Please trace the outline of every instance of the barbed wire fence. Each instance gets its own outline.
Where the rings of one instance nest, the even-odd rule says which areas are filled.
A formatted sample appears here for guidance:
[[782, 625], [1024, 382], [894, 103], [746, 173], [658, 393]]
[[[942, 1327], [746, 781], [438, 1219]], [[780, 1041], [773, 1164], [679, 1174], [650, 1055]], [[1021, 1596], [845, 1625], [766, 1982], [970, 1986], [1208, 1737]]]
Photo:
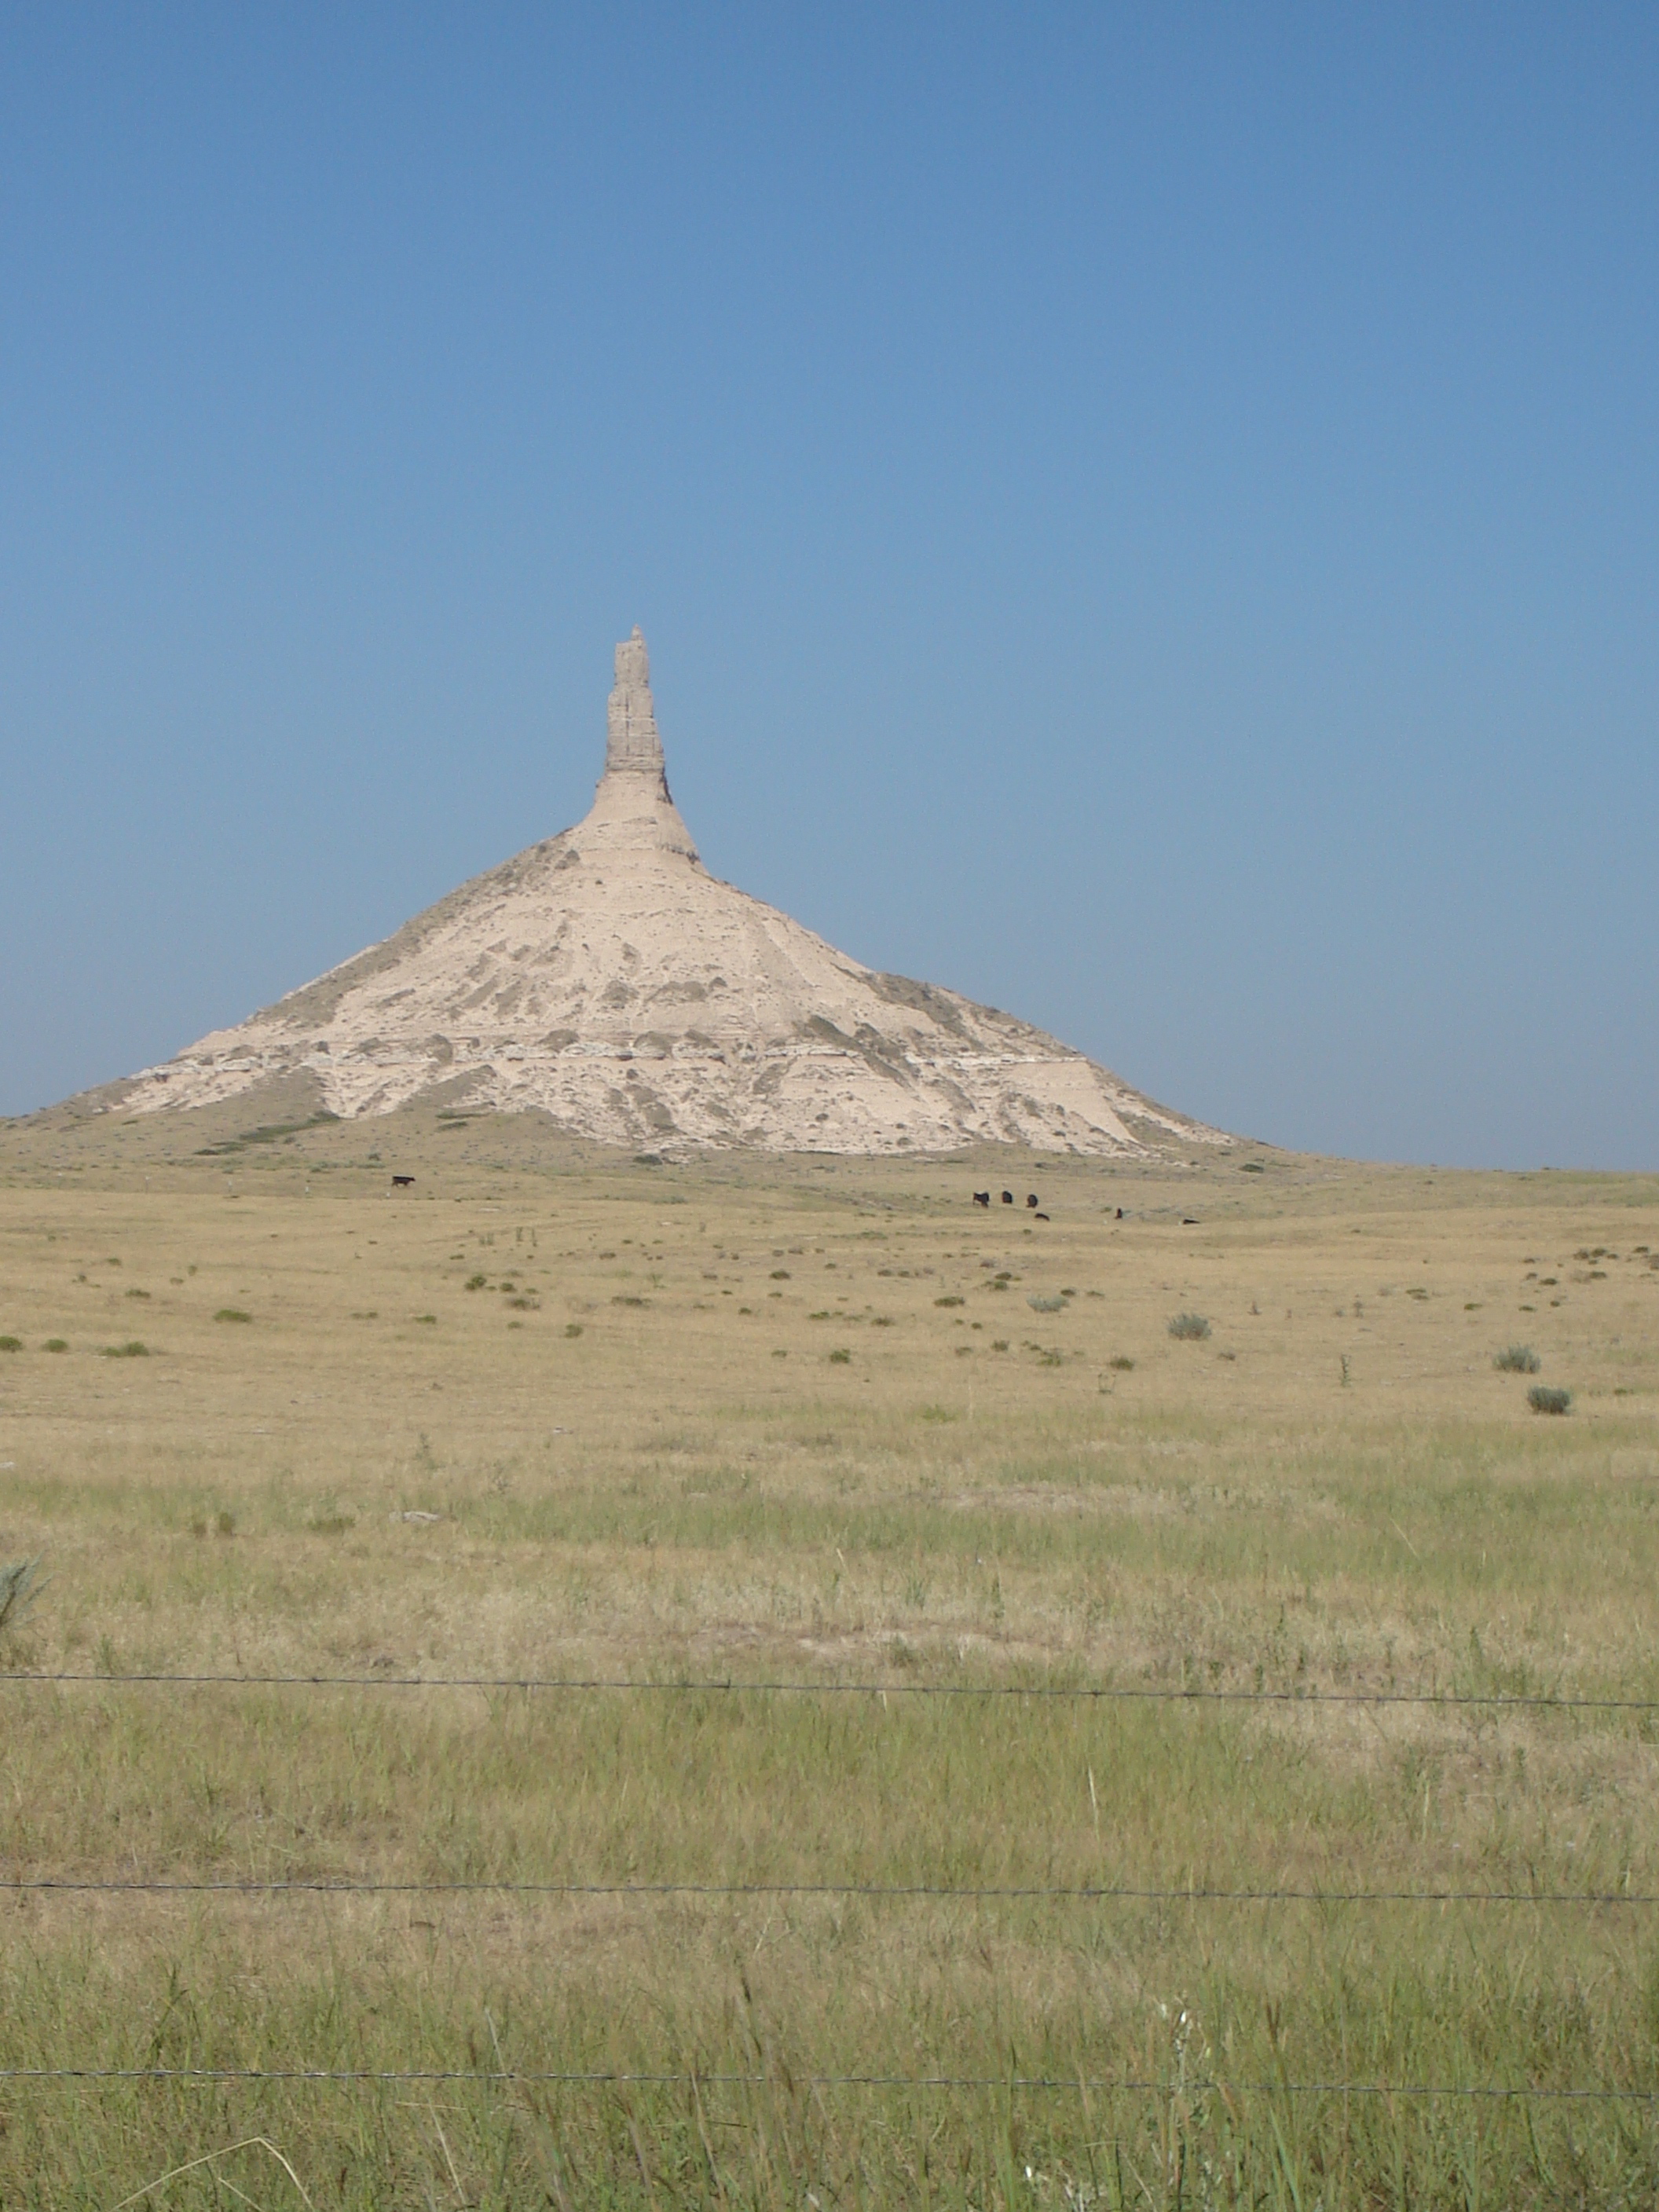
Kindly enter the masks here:
[[0, 1672], [0, 1686], [82, 1685], [116, 1688], [124, 1686], [442, 1689], [495, 1692], [628, 1692], [659, 1695], [785, 1695], [918, 1699], [933, 1698], [1113, 1703], [1214, 1704], [1323, 1708], [1374, 1706], [1659, 1714], [1659, 1698], [1568, 1697], [1548, 1692], [1273, 1690], [1176, 1685], [921, 1683], [899, 1680], [511, 1675], [400, 1675], [390, 1673], [326, 1674], [59, 1670]]
[[[773, 2077], [758, 2073], [485, 2069], [323, 2069], [155, 2067], [134, 2068], [0, 2068], [0, 2081], [106, 2082], [140, 2081], [211, 2084], [266, 2082], [347, 2086], [432, 2084], [734, 2087], [769, 2086]], [[1352, 2096], [1419, 2100], [1536, 2100], [1556, 2103], [1659, 2105], [1659, 2090], [1498, 2084], [1400, 2084], [1349, 2081], [1303, 2081], [1276, 2078], [1249, 2081], [1215, 2077], [1189, 2077], [1180, 2085], [1186, 2096], [1224, 2090], [1231, 2095]], [[797, 2078], [803, 2087], [1022, 2092], [1064, 2094], [1170, 2094], [1169, 2080], [996, 2075], [958, 2075], [920, 2074], [803, 2075]]]
[[[939, 1698], [1343, 1709], [1381, 1708], [1646, 1716], [1659, 1714], [1659, 1698], [1569, 1696], [1554, 1692], [1250, 1689], [1197, 1685], [937, 1683], [875, 1680], [653, 1678], [604, 1675], [328, 1674], [141, 1670], [125, 1673], [63, 1669], [0, 1672], [0, 1689], [51, 1686], [410, 1691], [437, 1690], [503, 1693], [835, 1697], [873, 1700]], [[804, 1898], [932, 1902], [1442, 1907], [1654, 1908], [1659, 1893], [1647, 1892], [1447, 1889], [1230, 1888], [1126, 1884], [961, 1885], [846, 1881], [653, 1882], [488, 1879], [405, 1881], [324, 1877], [155, 1878], [0, 1875], [0, 1893], [271, 1897], [481, 1897], [730, 1899]], [[715, 2088], [766, 2087], [763, 2073], [512, 2068], [323, 2068], [151, 2066], [0, 2066], [0, 2081], [41, 2084], [172, 2083], [181, 2087], [264, 2083], [325, 2087], [441, 2085]], [[1659, 2087], [1228, 2078], [1218, 2075], [1186, 2079], [1182, 2094], [1586, 2105], [1659, 2106]], [[994, 2092], [1065, 2096], [1169, 2095], [1168, 2080], [1009, 2074], [803, 2074], [799, 2085], [814, 2089]]]

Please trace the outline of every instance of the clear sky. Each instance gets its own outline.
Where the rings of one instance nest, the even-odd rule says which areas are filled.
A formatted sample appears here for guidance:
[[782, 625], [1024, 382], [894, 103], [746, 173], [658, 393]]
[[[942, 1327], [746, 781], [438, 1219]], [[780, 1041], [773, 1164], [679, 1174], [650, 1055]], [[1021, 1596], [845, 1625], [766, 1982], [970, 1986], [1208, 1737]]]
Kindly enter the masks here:
[[1044, 1024], [1165, 1102], [1264, 1139], [1333, 1152], [1450, 1163], [1659, 1167], [1659, 12], [1644, 6], [715, 5], [47, 5], [0, 4], [0, 1112], [18, 1113], [161, 1058], [345, 957], [465, 878], [585, 812], [600, 763], [613, 641], [643, 624], [675, 793], [710, 866], [872, 964], [945, 983]]

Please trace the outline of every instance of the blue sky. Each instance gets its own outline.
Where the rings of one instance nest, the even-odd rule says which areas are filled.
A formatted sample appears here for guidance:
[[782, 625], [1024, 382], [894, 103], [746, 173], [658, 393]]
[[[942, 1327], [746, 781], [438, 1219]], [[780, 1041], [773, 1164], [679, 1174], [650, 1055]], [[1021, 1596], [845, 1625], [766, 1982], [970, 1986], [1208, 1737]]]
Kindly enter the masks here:
[[872, 963], [941, 981], [1042, 1023], [1167, 1102], [1265, 1139], [1337, 1152], [1476, 1164], [1659, 1167], [1659, 24], [1645, 7], [992, 7], [0, 6], [0, 1112], [18, 1113], [164, 1056], [373, 941], [459, 881], [583, 813], [600, 763], [612, 642], [643, 624], [675, 792], [709, 866]]

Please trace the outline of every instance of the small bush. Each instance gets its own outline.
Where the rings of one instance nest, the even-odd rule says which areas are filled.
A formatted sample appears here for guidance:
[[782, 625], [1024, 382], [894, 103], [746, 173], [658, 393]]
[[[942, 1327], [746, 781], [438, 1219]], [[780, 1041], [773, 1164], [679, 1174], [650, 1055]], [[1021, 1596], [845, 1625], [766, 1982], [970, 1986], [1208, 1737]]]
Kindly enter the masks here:
[[42, 1348], [48, 1352], [56, 1353], [67, 1352], [69, 1348], [68, 1341], [58, 1336], [45, 1341]]
[[0, 1352], [20, 1352], [23, 1350], [23, 1340], [15, 1335], [0, 1335]]
[[1565, 1415], [1569, 1412], [1571, 1402], [1571, 1392], [1566, 1389], [1550, 1386], [1537, 1385], [1528, 1391], [1528, 1403], [1534, 1413], [1551, 1415]]
[[234, 1516], [228, 1510], [222, 1510], [216, 1514], [215, 1524], [216, 1533], [222, 1539], [234, 1537], [235, 1528]]
[[148, 1301], [151, 1297], [151, 1293], [146, 1290], [137, 1287], [131, 1287], [124, 1293], [127, 1298]]
[[121, 1345], [105, 1347], [102, 1356], [113, 1358], [145, 1357], [149, 1356], [149, 1348], [141, 1341], [134, 1340]]
[[1172, 1338], [1185, 1341], [1208, 1340], [1212, 1333], [1210, 1322], [1202, 1316], [1191, 1312], [1184, 1312], [1170, 1319], [1168, 1324], [1168, 1332]]
[[1010, 1347], [1009, 1340], [994, 1340], [991, 1347], [994, 1351], [1001, 1352], [1006, 1352]]
[[786, 1281], [791, 1279], [790, 1271], [781, 1268], [771, 1271], [770, 1279], [775, 1281]]
[[1028, 1306], [1033, 1310], [1042, 1313], [1054, 1313], [1066, 1310], [1066, 1302], [1065, 1297], [1048, 1297], [1032, 1295], [1027, 1297]]
[[584, 1325], [575, 1322], [567, 1322], [563, 1334], [567, 1339], [579, 1339], [583, 1333]]
[[1541, 1360], [1529, 1346], [1516, 1344], [1506, 1347], [1495, 1355], [1492, 1364], [1500, 1372], [1533, 1375], [1540, 1372]]
[[1119, 1355], [1112, 1358], [1108, 1363], [1109, 1367], [1114, 1370], [1121, 1372], [1126, 1372], [1133, 1370], [1135, 1363], [1133, 1358], [1126, 1356]]
[[251, 1324], [252, 1316], [245, 1310], [227, 1307], [217, 1310], [213, 1317], [216, 1322]]
[[477, 1291], [487, 1286], [487, 1278], [483, 1273], [476, 1273], [468, 1278], [464, 1286], [467, 1291]]
[[833, 1349], [828, 1356], [830, 1364], [850, 1364], [852, 1356], [849, 1349], [844, 1348]]
[[960, 1308], [965, 1304], [965, 1300], [963, 1297], [956, 1295], [946, 1295], [935, 1297], [933, 1304], [938, 1308]]
[[348, 1532], [356, 1526], [355, 1516], [335, 1514], [313, 1518], [306, 1524], [310, 1533], [325, 1536], [337, 1536]]
[[0, 1637], [15, 1632], [38, 1597], [42, 1584], [38, 1575], [40, 1562], [38, 1556], [0, 1566]]

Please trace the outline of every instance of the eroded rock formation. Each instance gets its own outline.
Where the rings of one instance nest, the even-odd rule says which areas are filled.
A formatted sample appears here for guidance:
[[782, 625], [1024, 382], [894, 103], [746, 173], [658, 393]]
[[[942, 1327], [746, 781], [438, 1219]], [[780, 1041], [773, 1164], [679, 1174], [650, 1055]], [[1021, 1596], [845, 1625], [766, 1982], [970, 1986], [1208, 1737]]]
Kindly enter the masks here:
[[540, 1109], [571, 1131], [621, 1146], [710, 1146], [864, 1153], [951, 1150], [991, 1139], [1097, 1154], [1225, 1139], [1147, 1101], [1092, 1061], [1018, 1020], [944, 989], [864, 968], [781, 913], [708, 875], [670, 794], [639, 629], [617, 648], [604, 774], [585, 820], [468, 883], [380, 943], [234, 1029], [215, 1033], [110, 1094], [117, 1111], [183, 1110], [309, 1079], [319, 1103], [341, 1116], [382, 1114], [422, 1097], [512, 1111]]

